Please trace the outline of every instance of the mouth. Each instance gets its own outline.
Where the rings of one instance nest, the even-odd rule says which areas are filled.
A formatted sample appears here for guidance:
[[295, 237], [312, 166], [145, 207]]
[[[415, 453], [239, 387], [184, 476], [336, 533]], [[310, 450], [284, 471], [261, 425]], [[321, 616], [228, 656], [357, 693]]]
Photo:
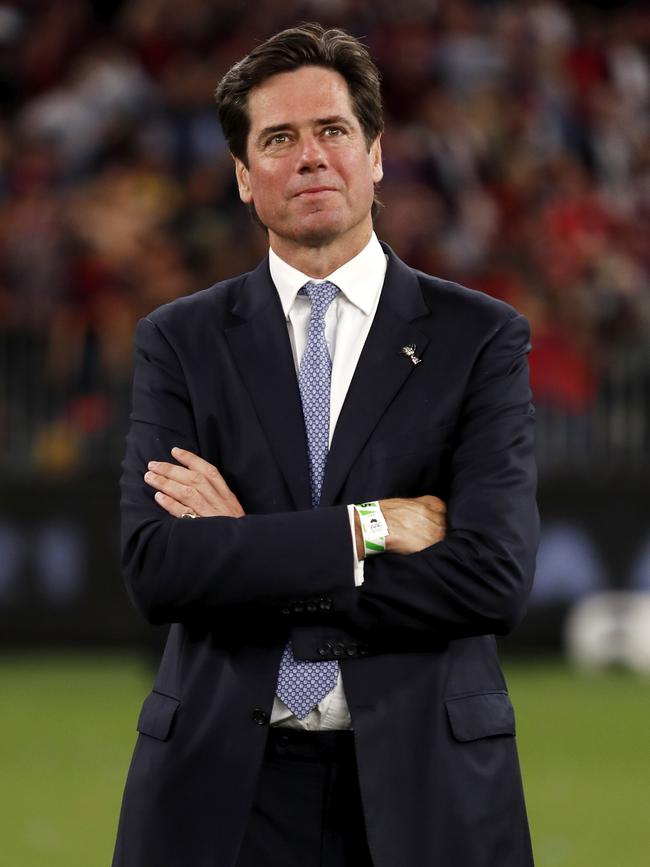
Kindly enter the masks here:
[[313, 196], [318, 195], [323, 193], [334, 192], [336, 191], [335, 188], [322, 186], [320, 187], [309, 188], [296, 193], [296, 197], [309, 196]]

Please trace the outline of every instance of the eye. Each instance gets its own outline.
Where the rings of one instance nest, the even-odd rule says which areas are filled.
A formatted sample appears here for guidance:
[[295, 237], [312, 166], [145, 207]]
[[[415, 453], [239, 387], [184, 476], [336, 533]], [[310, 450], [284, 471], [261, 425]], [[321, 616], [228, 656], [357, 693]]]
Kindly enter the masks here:
[[329, 126], [324, 129], [325, 135], [329, 137], [336, 137], [344, 134], [345, 131], [344, 128], [337, 126]]
[[267, 145], [280, 145], [286, 143], [289, 139], [289, 135], [286, 133], [276, 133], [267, 140]]

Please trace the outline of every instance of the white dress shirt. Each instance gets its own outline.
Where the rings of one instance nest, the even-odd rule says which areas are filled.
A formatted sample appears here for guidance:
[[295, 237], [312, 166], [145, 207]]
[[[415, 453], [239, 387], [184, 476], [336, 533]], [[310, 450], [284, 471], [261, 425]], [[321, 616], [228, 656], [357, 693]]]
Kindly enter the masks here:
[[[269, 264], [271, 276], [278, 292], [287, 323], [289, 337], [297, 372], [307, 341], [311, 302], [307, 296], [298, 295], [298, 291], [309, 281], [320, 282], [325, 279], [335, 284], [340, 290], [328, 309], [325, 319], [325, 337], [332, 362], [330, 393], [330, 417], [329, 440], [330, 446], [338, 418], [376, 311], [387, 266], [387, 258], [374, 232], [365, 248], [352, 259], [325, 278], [314, 278], [299, 271], [278, 257], [273, 249], [269, 249]], [[270, 724], [310, 730], [346, 729], [352, 727], [340, 671], [336, 686], [303, 720], [298, 719], [276, 695]], [[363, 561], [357, 560], [353, 505], [348, 505], [354, 555], [354, 579], [357, 586], [363, 583]]]

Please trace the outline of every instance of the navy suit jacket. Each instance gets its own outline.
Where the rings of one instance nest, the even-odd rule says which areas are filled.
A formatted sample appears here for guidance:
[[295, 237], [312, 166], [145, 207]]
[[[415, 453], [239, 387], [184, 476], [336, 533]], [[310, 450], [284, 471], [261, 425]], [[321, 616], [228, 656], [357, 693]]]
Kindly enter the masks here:
[[[529, 329], [526, 320], [508, 306], [485, 295], [414, 271], [385, 246], [389, 261], [378, 309], [334, 432], [319, 509], [311, 509], [304, 425], [287, 327], [266, 259], [255, 270], [161, 307], [138, 325], [132, 413], [122, 480], [123, 569], [132, 601], [150, 622], [173, 624], [154, 687], [144, 702], [120, 820], [113, 867], [235, 867], [262, 759], [281, 654], [289, 635], [300, 659], [339, 659], [353, 725], [367, 833], [375, 867], [530, 867], [532, 860], [515, 744], [514, 716], [496, 652], [494, 635], [509, 632], [522, 617], [532, 578], [538, 530], [533, 449], [533, 418], [528, 381]], [[352, 543], [346, 504], [381, 498], [434, 494], [447, 501], [449, 529], [444, 541], [410, 556], [386, 554], [365, 560], [365, 584], [354, 587]], [[171, 517], [157, 505], [143, 478], [148, 460], [169, 460], [174, 445], [193, 450], [218, 467], [246, 510], [245, 518], [215, 517], [186, 522]], [[417, 366], [400, 350], [413, 343], [422, 362]]]

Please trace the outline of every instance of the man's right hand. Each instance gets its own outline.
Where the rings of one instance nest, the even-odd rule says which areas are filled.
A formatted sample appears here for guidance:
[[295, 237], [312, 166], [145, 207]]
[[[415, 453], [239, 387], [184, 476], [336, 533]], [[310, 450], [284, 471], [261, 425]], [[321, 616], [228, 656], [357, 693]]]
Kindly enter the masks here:
[[[389, 533], [386, 537], [386, 552], [401, 554], [412, 554], [443, 540], [446, 534], [446, 504], [440, 498], [430, 495], [413, 498], [392, 498], [378, 501], [388, 527]], [[359, 518], [355, 513], [356, 546], [359, 559], [364, 559], [364, 549]]]

